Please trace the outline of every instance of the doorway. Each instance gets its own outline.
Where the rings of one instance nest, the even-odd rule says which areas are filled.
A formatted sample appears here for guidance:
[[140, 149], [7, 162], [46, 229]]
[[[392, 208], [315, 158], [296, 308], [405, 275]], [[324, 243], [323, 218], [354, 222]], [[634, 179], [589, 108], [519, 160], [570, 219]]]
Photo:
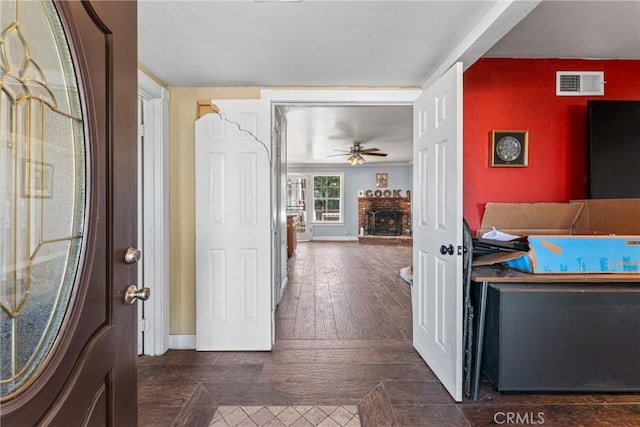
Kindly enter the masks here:
[[[403, 91], [378, 93], [361, 91], [331, 92], [263, 91], [263, 96], [271, 100], [275, 111], [280, 111], [287, 124], [286, 140], [287, 154], [286, 163], [287, 213], [295, 216], [297, 235], [299, 242], [297, 251], [289, 261], [288, 289], [276, 313], [276, 341], [295, 338], [316, 339], [342, 339], [368, 336], [363, 330], [356, 331], [353, 326], [354, 318], [341, 305], [341, 301], [348, 304], [355, 295], [340, 291], [343, 274], [350, 275], [349, 271], [328, 272], [329, 267], [310, 259], [323, 252], [317, 241], [328, 240], [326, 244], [339, 251], [345, 259], [356, 258], [355, 253], [371, 252], [372, 248], [357, 244], [361, 226], [358, 209], [358, 198], [376, 190], [376, 175], [382, 172], [390, 178], [384, 189], [392, 196], [391, 188], [404, 192], [412, 189], [412, 159], [413, 129], [412, 101], [420, 91]], [[374, 120], [381, 121], [394, 109], [406, 113], [406, 146], [392, 151], [376, 145], [376, 137], [392, 139], [390, 128], [381, 130], [374, 126], [354, 125], [353, 116], [343, 119], [332, 117], [337, 133], [318, 142], [317, 135], [308, 135], [303, 138], [291, 131], [292, 116], [309, 107], [334, 107], [340, 109], [370, 107]], [[315, 173], [341, 173], [344, 184], [344, 213], [339, 224], [323, 224], [318, 222], [313, 209], [314, 197], [312, 178]], [[392, 152], [407, 150], [410, 155], [403, 161], [380, 163], [377, 156], [366, 159], [364, 165], [352, 166], [342, 154], [357, 139], [366, 139], [364, 146]], [[302, 166], [297, 157], [292, 160], [290, 151], [303, 144], [310, 151], [325, 150], [321, 158], [315, 158]], [[314, 285], [315, 277], [309, 276], [310, 272], [300, 272], [301, 265], [327, 272], [323, 283]], [[408, 267], [411, 263], [410, 255], [401, 267]], [[344, 247], [334, 241], [350, 241]], [[406, 285], [399, 276], [400, 266], [394, 274]], [[304, 281], [306, 288], [302, 291], [300, 279]], [[399, 248], [387, 248], [392, 254]], [[399, 250], [410, 252], [410, 246]], [[313, 307], [323, 307], [319, 312]], [[299, 258], [309, 257], [306, 262]], [[312, 121], [308, 126], [317, 126]], [[361, 318], [356, 324], [364, 323]], [[396, 120], [395, 126], [403, 120]], [[301, 313], [302, 318], [293, 312]]]

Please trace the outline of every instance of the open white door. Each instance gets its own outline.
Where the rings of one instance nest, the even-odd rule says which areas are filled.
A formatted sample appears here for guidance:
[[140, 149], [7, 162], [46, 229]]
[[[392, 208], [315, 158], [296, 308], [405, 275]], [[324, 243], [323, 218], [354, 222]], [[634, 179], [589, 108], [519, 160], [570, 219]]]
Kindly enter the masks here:
[[413, 345], [456, 401], [462, 401], [462, 361], [463, 357], [462, 330], [463, 297], [462, 276], [462, 63], [457, 63], [427, 89], [414, 103], [414, 156], [413, 229], [414, 237], [413, 252], [414, 274], [412, 293], [413, 323]]
[[271, 258], [270, 104], [263, 100], [239, 100], [235, 101], [215, 101], [223, 118], [216, 114], [206, 114], [195, 123], [196, 206], [196, 350], [270, 350], [272, 341]]

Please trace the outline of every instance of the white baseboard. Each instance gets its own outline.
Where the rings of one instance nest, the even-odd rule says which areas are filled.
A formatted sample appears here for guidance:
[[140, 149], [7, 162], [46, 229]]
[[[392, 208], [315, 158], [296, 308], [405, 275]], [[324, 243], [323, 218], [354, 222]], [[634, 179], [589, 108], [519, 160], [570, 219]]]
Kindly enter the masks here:
[[169, 335], [169, 349], [191, 349], [195, 350], [196, 346], [196, 335]]
[[358, 240], [358, 236], [313, 236], [311, 241], [356, 241]]

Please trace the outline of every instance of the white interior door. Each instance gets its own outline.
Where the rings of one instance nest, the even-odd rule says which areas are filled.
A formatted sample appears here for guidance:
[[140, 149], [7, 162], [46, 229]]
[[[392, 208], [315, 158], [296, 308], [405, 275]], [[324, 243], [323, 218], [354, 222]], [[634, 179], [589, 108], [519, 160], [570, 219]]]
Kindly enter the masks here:
[[195, 123], [196, 205], [196, 350], [271, 350], [272, 299], [271, 294], [271, 226], [270, 117], [269, 102], [261, 100], [241, 100], [235, 101], [215, 101], [223, 118], [216, 114], [206, 114]]
[[463, 292], [462, 281], [462, 63], [457, 63], [427, 89], [414, 103], [414, 178], [413, 223], [414, 243], [413, 250], [414, 278], [412, 292], [413, 324], [413, 345], [456, 401], [462, 401], [462, 358], [463, 354], [462, 335]]

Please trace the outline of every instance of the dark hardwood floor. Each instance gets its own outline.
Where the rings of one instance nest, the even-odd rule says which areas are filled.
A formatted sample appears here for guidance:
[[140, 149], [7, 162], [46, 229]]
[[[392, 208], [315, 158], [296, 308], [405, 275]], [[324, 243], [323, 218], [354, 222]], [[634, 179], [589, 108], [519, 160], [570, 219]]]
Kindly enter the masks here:
[[294, 255], [289, 261], [289, 284], [276, 313], [276, 344], [272, 352], [223, 352], [170, 351], [161, 357], [139, 357], [139, 418], [141, 426], [209, 425], [218, 406], [244, 406], [257, 407], [266, 405], [308, 407], [357, 406], [362, 426], [473, 426], [510, 424], [557, 426], [640, 426], [640, 394], [504, 394], [495, 392], [488, 383], [483, 382], [479, 401], [454, 402], [411, 345], [411, 309], [410, 286], [399, 277], [399, 269], [412, 263], [411, 247], [360, 245], [356, 242], [300, 242]]

